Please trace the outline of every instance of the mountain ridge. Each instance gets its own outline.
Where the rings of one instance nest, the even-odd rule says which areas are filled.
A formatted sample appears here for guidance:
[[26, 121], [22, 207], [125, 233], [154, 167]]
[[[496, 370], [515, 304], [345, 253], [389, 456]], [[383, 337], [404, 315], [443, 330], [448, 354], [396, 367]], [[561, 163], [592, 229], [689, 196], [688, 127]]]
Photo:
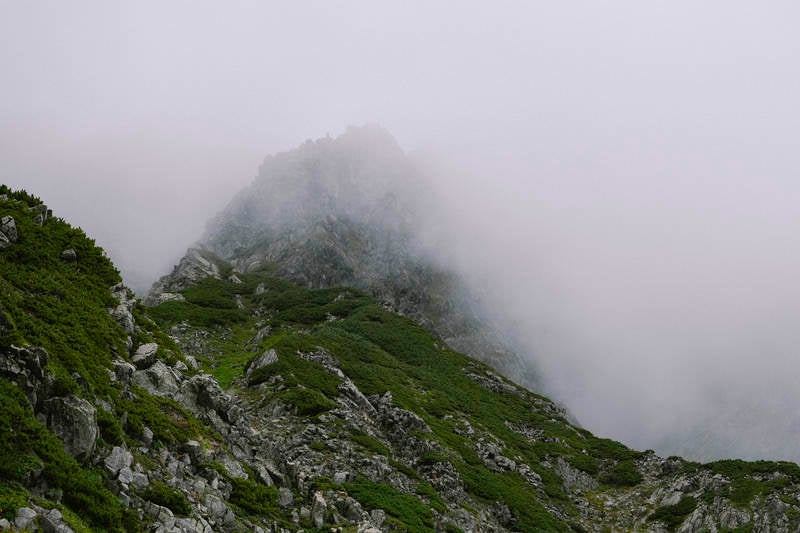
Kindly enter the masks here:
[[[521, 384], [538, 389], [542, 385], [532, 362], [522, 357], [491, 322], [479, 302], [458, 273], [443, 266], [420, 246], [424, 213], [435, 211], [436, 200], [429, 192], [431, 188], [388, 131], [376, 125], [349, 128], [342, 136], [308, 141], [296, 149], [266, 158], [252, 184], [236, 194], [227, 207], [210, 221], [199, 246], [227, 261], [237, 273], [268, 266], [276, 276], [312, 288], [346, 285], [365, 290], [432, 331], [458, 350], [484, 361]], [[145, 302], [155, 302], [163, 284], [170, 285], [169, 276], [182, 276], [180, 266], [153, 286]]]
[[353, 287], [307, 288], [275, 277], [267, 265], [241, 273], [206, 249], [189, 252], [181, 273], [152, 307], [144, 307], [122, 283], [114, 265], [86, 234], [50, 213], [38, 198], [0, 186], [0, 415], [0, 527], [52, 531], [124, 531], [197, 532], [249, 530], [276, 533], [337, 530], [357, 533], [457, 531], [793, 531], [800, 527], [800, 466], [783, 462], [720, 461], [704, 465], [633, 450], [574, 425], [558, 405], [511, 382], [484, 363], [460, 354], [426, 329], [365, 292]]

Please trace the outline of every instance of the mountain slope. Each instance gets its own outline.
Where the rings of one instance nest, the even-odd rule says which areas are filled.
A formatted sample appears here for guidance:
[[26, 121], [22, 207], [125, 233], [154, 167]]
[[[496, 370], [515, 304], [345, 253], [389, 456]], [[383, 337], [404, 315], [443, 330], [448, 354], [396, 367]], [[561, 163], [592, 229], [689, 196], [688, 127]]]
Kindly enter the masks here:
[[[310, 288], [345, 286], [357, 287], [384, 301], [444, 339], [450, 345], [499, 369], [502, 373], [532, 388], [539, 384], [533, 366], [514, 351], [490, 323], [476, 298], [454, 272], [442, 267], [420, 246], [427, 229], [422, 221], [437, 208], [429, 186], [391, 136], [378, 126], [351, 127], [341, 137], [308, 141], [297, 149], [266, 158], [254, 182], [235, 196], [228, 206], [210, 223], [201, 244], [204, 251], [230, 262], [238, 273], [266, 267], [276, 276]], [[145, 301], [151, 305], [165, 289], [164, 283], [175, 288], [175, 274], [158, 282]]]
[[37, 198], [0, 187], [0, 306], [0, 525], [55, 531], [326, 531], [335, 526], [345, 531], [606, 531], [610, 530], [691, 531], [793, 531], [800, 527], [800, 469], [792, 463], [725, 461], [703, 465], [632, 450], [572, 425], [555, 404], [502, 378], [485, 365], [455, 351], [409, 318], [398, 315], [372, 297], [354, 288], [307, 289], [276, 278], [264, 269], [238, 274], [223, 260], [201, 262], [189, 285], [149, 310], [140, 306], [120, 283], [114, 267], [82, 232], [51, 216]]

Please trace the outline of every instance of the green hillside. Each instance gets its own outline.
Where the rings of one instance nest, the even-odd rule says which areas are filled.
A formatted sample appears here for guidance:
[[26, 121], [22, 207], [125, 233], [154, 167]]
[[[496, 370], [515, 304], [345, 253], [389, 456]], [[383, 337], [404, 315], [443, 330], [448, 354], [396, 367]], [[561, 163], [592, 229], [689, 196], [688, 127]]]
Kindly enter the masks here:
[[424, 328], [361, 291], [345, 287], [309, 290], [271, 276], [270, 266], [240, 274], [222, 260], [219, 276], [205, 278], [149, 309], [130, 298], [110, 260], [83, 232], [48, 214], [37, 198], [0, 187], [0, 218], [13, 217], [15, 230], [0, 253], [0, 517], [13, 523], [30, 510], [29, 528], [45, 528], [52, 521], [76, 531], [239, 531], [330, 531], [333, 526], [346, 531], [544, 531], [687, 530], [790, 531], [800, 527], [800, 469], [792, 463], [725, 461], [704, 465], [632, 450], [617, 442], [599, 438], [571, 423], [558, 405], [501, 377], [487, 365], [456, 352]]

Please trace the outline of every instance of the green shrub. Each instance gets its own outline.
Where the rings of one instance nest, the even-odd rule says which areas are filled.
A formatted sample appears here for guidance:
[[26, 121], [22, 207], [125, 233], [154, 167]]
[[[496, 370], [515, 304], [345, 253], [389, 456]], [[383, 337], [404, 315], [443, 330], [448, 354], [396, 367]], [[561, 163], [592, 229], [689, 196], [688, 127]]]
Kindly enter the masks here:
[[677, 504], [659, 507], [648, 517], [648, 521], [660, 521], [673, 530], [683, 522], [687, 516], [693, 512], [697, 506], [697, 500], [690, 496], [684, 496]]
[[382, 442], [378, 439], [360, 431], [354, 431], [350, 437], [351, 440], [362, 446], [366, 449], [380, 455], [389, 456], [389, 448]]
[[251, 515], [270, 516], [275, 516], [278, 511], [276, 506], [278, 491], [273, 487], [269, 487], [255, 482], [248, 479], [242, 479], [232, 478], [230, 481], [233, 487], [229, 501]]
[[334, 408], [338, 405], [316, 390], [303, 388], [292, 388], [281, 393], [280, 397], [288, 403], [294, 406], [298, 415], [307, 416], [315, 416]]
[[20, 507], [25, 507], [28, 503], [28, 492], [18, 483], [10, 482], [12, 483], [0, 483], [0, 518], [4, 518], [13, 523], [16, 514], [16, 510]]
[[729, 498], [733, 504], [742, 507], [747, 507], [756, 496], [767, 492], [768, 488], [763, 482], [750, 478], [740, 478], [733, 481], [730, 488]]
[[607, 473], [601, 478], [602, 482], [609, 485], [618, 486], [632, 486], [640, 483], [643, 479], [633, 460], [627, 460], [619, 462]]
[[184, 493], [177, 489], [172, 488], [160, 482], [153, 482], [148, 487], [143, 495], [144, 499], [148, 500], [158, 505], [169, 508], [175, 515], [188, 516], [191, 514], [191, 507]]
[[101, 408], [97, 410], [97, 421], [101, 437], [107, 444], [114, 445], [121, 445], [124, 441], [124, 435], [118, 419], [115, 415]]
[[410, 532], [434, 532], [433, 516], [431, 510], [416, 497], [402, 493], [390, 485], [383, 483], [376, 483], [364, 478], [358, 478], [355, 482], [345, 484], [345, 488], [350, 495], [361, 503], [367, 510], [382, 509], [397, 520], [401, 526]]

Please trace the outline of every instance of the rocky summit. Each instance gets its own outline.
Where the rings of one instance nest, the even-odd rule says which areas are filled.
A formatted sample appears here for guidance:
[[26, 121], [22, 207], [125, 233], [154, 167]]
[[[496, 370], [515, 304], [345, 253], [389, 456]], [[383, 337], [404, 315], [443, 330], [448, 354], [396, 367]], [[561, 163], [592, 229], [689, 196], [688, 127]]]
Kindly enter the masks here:
[[[471, 301], [457, 277], [427, 261], [411, 241], [414, 231], [400, 193], [388, 194], [377, 176], [388, 163], [413, 177], [401, 153], [383, 131], [370, 128], [311, 143], [266, 160], [256, 181], [210, 224], [207, 235], [142, 301], [124, 286], [114, 265], [86, 234], [53, 215], [35, 195], [0, 187], [0, 529], [58, 531], [259, 532], [501, 532], [574, 531], [787, 532], [800, 530], [800, 466], [787, 462], [725, 460], [704, 464], [632, 450], [615, 441], [596, 437], [570, 420], [563, 407], [507, 378], [519, 361], [477, 313], [460, 308]], [[357, 199], [344, 192], [365, 180], [376, 186]]]

